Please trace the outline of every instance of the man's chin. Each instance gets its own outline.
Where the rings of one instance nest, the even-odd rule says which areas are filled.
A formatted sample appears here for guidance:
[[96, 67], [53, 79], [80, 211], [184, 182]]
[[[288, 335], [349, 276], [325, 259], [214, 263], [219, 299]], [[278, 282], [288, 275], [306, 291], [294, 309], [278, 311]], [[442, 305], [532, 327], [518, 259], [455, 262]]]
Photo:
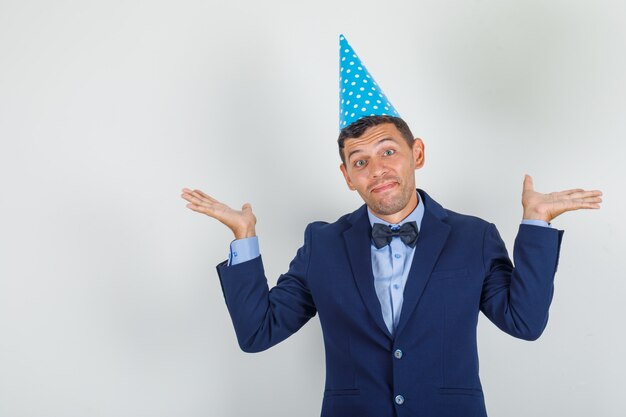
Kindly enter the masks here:
[[386, 215], [392, 215], [397, 213], [401, 211], [406, 205], [402, 205], [402, 202], [395, 200], [397, 201], [391, 201], [387, 202], [383, 201], [374, 201], [367, 205], [372, 209], [372, 210], [379, 214]]

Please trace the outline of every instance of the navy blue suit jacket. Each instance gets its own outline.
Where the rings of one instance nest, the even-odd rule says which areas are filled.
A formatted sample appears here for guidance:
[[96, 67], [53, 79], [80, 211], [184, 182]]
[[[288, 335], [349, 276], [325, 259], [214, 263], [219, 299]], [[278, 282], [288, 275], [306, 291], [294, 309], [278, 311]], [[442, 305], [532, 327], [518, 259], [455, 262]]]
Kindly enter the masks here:
[[365, 205], [332, 223], [314, 222], [307, 226], [303, 244], [290, 264], [288, 272], [280, 276], [276, 286], [268, 288], [261, 257], [231, 266], [221, 263], [216, 267], [241, 350], [248, 352], [262, 351], [280, 342], [295, 332], [318, 312], [322, 328], [326, 357], [326, 381], [321, 413], [322, 417], [414, 417], [486, 417], [486, 409], [480, 380], [476, 338], [478, 315], [480, 310], [497, 326], [510, 335], [527, 340], [537, 339], [546, 327], [563, 230], [520, 224], [513, 253], [514, 268], [496, 226], [479, 218], [461, 214], [445, 209], [422, 190], [418, 190], [425, 209], [414, 257], [404, 292], [404, 301], [398, 327], [392, 337], [385, 325], [376, 293], [371, 265], [370, 226]]

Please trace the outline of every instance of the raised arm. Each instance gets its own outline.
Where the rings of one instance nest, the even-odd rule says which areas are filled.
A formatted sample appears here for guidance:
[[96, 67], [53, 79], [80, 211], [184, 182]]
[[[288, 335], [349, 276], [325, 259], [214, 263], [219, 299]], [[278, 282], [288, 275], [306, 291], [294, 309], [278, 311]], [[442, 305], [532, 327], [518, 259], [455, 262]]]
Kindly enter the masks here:
[[[216, 266], [225, 300], [234, 326], [240, 348], [247, 352], [257, 352], [267, 349], [285, 339], [294, 333], [316, 314], [316, 308], [307, 281], [311, 240], [310, 235], [310, 227], [306, 228], [304, 245], [298, 250], [296, 257], [292, 261], [287, 272], [279, 277], [277, 285], [270, 289], [265, 274], [261, 256], [230, 263], [225, 261]], [[244, 242], [250, 238], [256, 239], [255, 227], [256, 219], [249, 203], [244, 204], [241, 210], [235, 210], [199, 190], [190, 190], [185, 188], [181, 197], [190, 202], [187, 207], [197, 212], [205, 214], [220, 221], [232, 230], [235, 236], [235, 242]], [[231, 243], [231, 260], [233, 247]]]
[[[504, 243], [494, 225], [490, 224], [486, 229], [483, 240], [483, 259], [485, 270], [485, 278], [482, 290], [481, 309], [486, 316], [503, 331], [516, 337], [527, 340], [535, 340], [541, 335], [548, 321], [549, 308], [552, 301], [554, 276], [557, 268], [563, 230], [521, 224], [517, 235], [513, 252], [514, 266], [509, 258]], [[582, 189], [574, 189], [544, 194], [535, 191], [531, 177], [526, 174], [523, 185], [522, 200], [525, 220], [541, 220], [548, 223], [563, 212], [581, 209], [600, 209], [602, 192], [598, 190], [586, 191]]]

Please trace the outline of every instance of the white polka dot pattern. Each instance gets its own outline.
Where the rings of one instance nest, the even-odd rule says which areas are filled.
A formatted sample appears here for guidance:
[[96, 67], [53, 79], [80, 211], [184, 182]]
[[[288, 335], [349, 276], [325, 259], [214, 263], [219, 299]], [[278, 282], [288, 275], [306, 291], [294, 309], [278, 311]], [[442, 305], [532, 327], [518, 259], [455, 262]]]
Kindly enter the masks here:
[[381, 115], [400, 116], [384, 94], [344, 36], [340, 34], [339, 39], [340, 43], [339, 80], [340, 95], [339, 112], [339, 129], [342, 129], [357, 120], [366, 116]]

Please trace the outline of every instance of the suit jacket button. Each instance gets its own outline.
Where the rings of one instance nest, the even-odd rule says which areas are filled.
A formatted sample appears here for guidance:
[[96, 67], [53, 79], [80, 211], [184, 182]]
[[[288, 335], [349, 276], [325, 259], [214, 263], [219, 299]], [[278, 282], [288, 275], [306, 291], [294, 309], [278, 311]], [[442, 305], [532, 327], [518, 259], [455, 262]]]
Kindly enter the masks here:
[[400, 349], [396, 349], [394, 352], [394, 357], [397, 359], [401, 359], [403, 355], [403, 351]]
[[404, 397], [401, 395], [396, 395], [395, 399], [395, 403], [398, 405], [402, 405], [404, 402]]

